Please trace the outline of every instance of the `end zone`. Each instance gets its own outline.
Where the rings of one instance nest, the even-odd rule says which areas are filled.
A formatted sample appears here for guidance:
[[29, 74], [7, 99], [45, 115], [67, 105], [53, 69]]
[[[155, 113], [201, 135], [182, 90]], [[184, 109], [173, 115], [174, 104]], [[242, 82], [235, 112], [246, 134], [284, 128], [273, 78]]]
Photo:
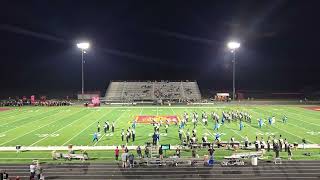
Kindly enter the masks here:
[[305, 109], [316, 111], [320, 111], [320, 106], [314, 106], [310, 107], [302, 107]]
[[7, 111], [12, 109], [9, 108], [0, 108], [0, 112], [3, 111]]

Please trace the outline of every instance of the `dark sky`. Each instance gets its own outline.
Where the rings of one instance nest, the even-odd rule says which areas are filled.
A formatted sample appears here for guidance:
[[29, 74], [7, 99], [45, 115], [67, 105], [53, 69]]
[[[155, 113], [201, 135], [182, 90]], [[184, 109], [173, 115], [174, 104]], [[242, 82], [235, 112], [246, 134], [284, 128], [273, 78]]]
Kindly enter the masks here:
[[81, 53], [75, 44], [81, 40], [88, 40], [92, 45], [85, 57], [86, 61], [85, 68], [86, 89], [93, 90], [105, 90], [109, 80], [162, 80], [190, 79], [198, 81], [202, 89], [208, 88], [219, 89], [232, 89], [232, 71], [231, 56], [226, 47], [226, 43], [231, 39], [238, 39], [242, 45], [237, 54], [237, 88], [251, 90], [295, 91], [307, 88], [320, 88], [319, 58], [320, 24], [320, 1], [316, 0], [303, 1], [283, 0], [252, 1], [248, 0], [190, 1], [179, 0], [143, 1], [135, 0], [121, 1], [91, 1], [69, 0], [51, 1], [43, 0], [29, 1], [2, 0], [0, 7], [0, 67], [1, 93], [48, 93], [64, 91], [76, 91], [81, 89]]

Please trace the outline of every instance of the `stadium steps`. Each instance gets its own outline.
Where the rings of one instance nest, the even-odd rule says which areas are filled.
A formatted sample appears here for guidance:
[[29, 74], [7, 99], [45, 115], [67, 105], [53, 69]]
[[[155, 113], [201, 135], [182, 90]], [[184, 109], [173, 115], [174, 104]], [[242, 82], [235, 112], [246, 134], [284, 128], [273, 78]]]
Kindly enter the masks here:
[[[271, 162], [259, 162], [259, 166], [229, 167], [221, 167], [218, 163], [213, 167], [202, 167], [204, 166], [191, 167], [139, 167], [124, 169], [120, 167], [117, 163], [87, 163], [43, 164], [44, 174], [47, 179], [167, 179], [171, 178], [180, 179], [204, 179], [209, 178], [220, 179], [225, 178], [242, 179], [261, 178], [284, 179], [292, 178], [296, 179], [319, 178], [320, 176], [320, 161], [283, 161], [283, 165], [275, 165]], [[29, 173], [29, 164], [19, 164], [7, 165], [1, 164], [0, 169], [6, 169], [11, 177], [19, 176], [23, 179], [28, 179]]]
[[150, 148], [151, 152], [150, 150], [151, 158], [155, 158], [159, 157], [159, 146], [151, 146], [151, 150]]

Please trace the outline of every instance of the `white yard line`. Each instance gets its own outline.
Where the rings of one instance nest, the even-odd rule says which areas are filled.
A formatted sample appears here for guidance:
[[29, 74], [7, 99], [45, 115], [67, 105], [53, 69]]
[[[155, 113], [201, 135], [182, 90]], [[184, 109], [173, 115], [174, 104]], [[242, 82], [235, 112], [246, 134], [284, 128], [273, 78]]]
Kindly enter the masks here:
[[[113, 122], [115, 123], [125, 114], [129, 111], [125, 111]], [[103, 138], [105, 134], [103, 136], [98, 139], [98, 141], [92, 146], [96, 146], [96, 145], [99, 141], [99, 140]]]
[[[318, 124], [313, 123], [306, 121], [301, 120], [299, 119], [293, 118], [291, 119], [295, 119], [302, 122], [314, 125], [320, 127], [320, 125]], [[291, 112], [289, 113], [296, 114], [296, 116], [303, 116], [307, 118], [313, 119], [317, 119], [315, 118], [311, 118], [307, 116], [304, 115]]]
[[143, 109], [143, 107], [141, 107], [141, 111], [140, 111], [139, 115], [142, 115]]
[[99, 121], [105, 117], [107, 115], [114, 111], [116, 109], [114, 109], [112, 110], [106, 114], [102, 116], [97, 120], [93, 122], [81, 131], [75, 135], [73, 136], [65, 142], [62, 144], [62, 146], [66, 144], [79, 135], [90, 127], [95, 123]]
[[[180, 116], [177, 114], [176, 113], [171, 107], [172, 112], [177, 116]], [[187, 137], [185, 132], [183, 130], [183, 134], [185, 138]], [[191, 137], [190, 138], [191, 140]]]
[[[22, 135], [18, 136], [13, 139], [9, 139], [11, 140], [5, 142], [1, 144], [0, 145], [0, 146], [7, 143], [19, 138], [31, 133], [42, 128], [52, 124], [62, 119], [60, 118], [56, 119], [58, 120], [53, 121], [48, 124], [46, 124], [37, 128], [32, 130], [33, 131], [28, 131], [28, 132]], [[74, 113], [62, 118], [63, 119], [67, 117], [71, 116], [82, 111], [84, 110], [82, 110], [80, 111], [78, 111]]]
[[[299, 126], [296, 125], [288, 122], [285, 124], [287, 124], [300, 128], [304, 129], [308, 131], [315, 131], [313, 130], [307, 129], [303, 127]], [[274, 112], [262, 109], [256, 107], [256, 108], [266, 112], [271, 112], [269, 113], [284, 115], [276, 112]], [[292, 118], [291, 119], [299, 120], [300, 119]]]
[[[3, 124], [0, 125], [0, 127], [5, 126], [5, 125], [13, 123], [21, 120], [30, 118], [33, 116], [31, 115], [29, 116], [17, 119], [13, 121]], [[51, 112], [58, 109], [59, 108], [55, 108], [55, 109], [48, 111], [43, 112], [43, 113], [37, 114], [34, 116], [38, 116], [48, 112]]]
[[[204, 126], [204, 124], [200, 121], [198, 121], [198, 124], [200, 122], [201, 124], [209, 134], [211, 136], [214, 138], [216, 137], [211, 133], [209, 129], [208, 130], [206, 126]], [[185, 107], [184, 111], [188, 112], [188, 114], [193, 113], [191, 112]], [[171, 108], [173, 112], [174, 112], [172, 108]]]
[[244, 139], [244, 137], [236, 131], [234, 130], [230, 127], [226, 125], [226, 122], [225, 124], [228, 128], [229, 129], [235, 133], [243, 139]]
[[[83, 116], [77, 120], [74, 121], [63, 127], [59, 129], [54, 132], [53, 132], [49, 134], [54, 134], [62, 130], [62, 129], [66, 129], [64, 128], [68, 127], [76, 122], [77, 122], [81, 119], [82, 119], [87, 116], [93, 113], [94, 111], [91, 112]], [[47, 136], [37, 141], [30, 145], [28, 146], [32, 146], [38, 143], [39, 142], [40, 142], [48, 138], [50, 136]]]
[[28, 124], [38, 122], [40, 120], [41, 120], [45, 119], [51, 116], [57, 115], [58, 114], [62, 112], [57, 112], [57, 113], [49, 115], [49, 116], [44, 117], [37, 120], [26, 123], [19, 126], [16, 126], [16, 127], [3, 132], [0, 132], [3, 134], [11, 131], [24, 126]]
[[[11, 109], [13, 110], [9, 110], [7, 111], [11, 113], [2, 113], [4, 112], [3, 110], [0, 114], [2, 114], [0, 115], [5, 117], [1, 117], [0, 116], [0, 121], [6, 119], [13, 118], [18, 116], [22, 116], [28, 113], [25, 113], [29, 110], [31, 109], [25, 109], [20, 111], [15, 109]], [[18, 113], [20, 114], [17, 114]]]
[[[281, 131], [283, 131], [293, 136], [297, 137], [301, 139], [304, 139], [302, 137], [298, 136], [287, 131], [283, 129], [280, 129], [275, 126], [272, 126], [272, 127], [277, 129]], [[259, 113], [258, 113], [253, 110], [249, 110], [252, 112], [259, 115]], [[312, 141], [308, 140], [310, 142], [314, 144], [318, 144]]]
[[97, 140], [93, 146], [97, 146], [96, 145], [99, 141], [100, 140], [105, 136], [105, 132], [98, 140], [98, 142]]

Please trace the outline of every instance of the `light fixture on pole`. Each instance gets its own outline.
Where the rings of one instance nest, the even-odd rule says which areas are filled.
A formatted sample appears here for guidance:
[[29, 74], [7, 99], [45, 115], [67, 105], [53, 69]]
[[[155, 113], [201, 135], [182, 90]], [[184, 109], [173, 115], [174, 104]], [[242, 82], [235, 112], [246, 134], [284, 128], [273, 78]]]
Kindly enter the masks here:
[[81, 42], [83, 43], [78, 43], [77, 46], [80, 50], [81, 49], [82, 70], [82, 90], [81, 92], [82, 96], [82, 100], [84, 100], [84, 53], [86, 53], [85, 50], [87, 50], [90, 46], [91, 45], [87, 42]]
[[240, 43], [235, 41], [232, 41], [228, 43], [227, 46], [233, 55], [233, 61], [232, 59], [233, 65], [233, 95], [232, 97], [234, 101], [235, 99], [235, 71], [236, 55], [236, 51], [239, 47], [240, 49]]

